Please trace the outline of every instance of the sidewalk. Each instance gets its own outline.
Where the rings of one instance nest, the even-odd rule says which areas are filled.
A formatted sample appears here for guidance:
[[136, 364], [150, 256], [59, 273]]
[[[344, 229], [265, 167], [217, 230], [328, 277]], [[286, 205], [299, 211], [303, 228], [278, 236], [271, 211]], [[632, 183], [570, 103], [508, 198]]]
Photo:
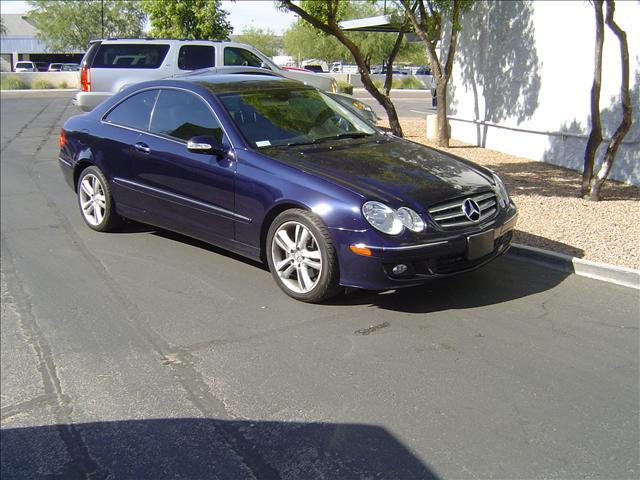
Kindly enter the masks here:
[[[581, 176], [579, 172], [524, 158], [464, 144], [453, 140], [450, 148], [442, 150], [491, 168], [501, 176], [519, 210], [519, 218], [514, 242], [545, 249], [589, 260], [640, 269], [640, 188], [608, 180], [603, 189], [603, 201], [593, 202], [579, 198]], [[406, 118], [401, 121], [406, 138], [436, 148], [435, 142], [428, 142], [425, 137], [426, 123], [424, 119]]]

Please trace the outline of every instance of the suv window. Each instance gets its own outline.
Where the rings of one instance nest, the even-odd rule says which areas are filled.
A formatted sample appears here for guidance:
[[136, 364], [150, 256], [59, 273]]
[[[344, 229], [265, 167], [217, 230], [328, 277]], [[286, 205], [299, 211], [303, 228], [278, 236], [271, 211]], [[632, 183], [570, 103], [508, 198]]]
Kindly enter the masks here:
[[193, 70], [212, 67], [215, 66], [215, 47], [211, 46], [197, 45], [186, 45], [181, 47], [179, 51], [178, 64], [179, 69], [184, 70]]
[[263, 62], [257, 55], [243, 48], [231, 47], [225, 47], [224, 52], [224, 65], [231, 66], [246, 66], [261, 67]]
[[223, 133], [220, 125], [207, 105], [199, 98], [188, 92], [168, 89], [162, 90], [156, 104], [150, 126], [151, 132], [172, 137], [186, 141], [197, 135], [208, 135], [214, 137], [217, 143], [222, 144]]
[[160, 67], [169, 49], [169, 45], [161, 44], [101, 44], [91, 66], [93, 68], [123, 68], [154, 69]]
[[142, 130], [148, 129], [151, 112], [159, 90], [148, 90], [129, 97], [109, 112], [105, 118], [106, 122], [112, 123]]
[[30, 61], [26, 62], [21, 61], [16, 63], [16, 68], [31, 68], [35, 65]]

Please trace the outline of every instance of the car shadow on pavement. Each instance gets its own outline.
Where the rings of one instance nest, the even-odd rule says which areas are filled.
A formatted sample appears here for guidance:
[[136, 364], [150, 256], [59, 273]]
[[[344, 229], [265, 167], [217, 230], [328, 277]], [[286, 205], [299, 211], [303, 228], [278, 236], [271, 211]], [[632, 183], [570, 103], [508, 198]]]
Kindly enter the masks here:
[[339, 479], [390, 478], [430, 480], [438, 477], [403, 444], [384, 428], [378, 426], [357, 424], [316, 423], [180, 418], [99, 422], [2, 429], [1, 473], [2, 479], [120, 479], [157, 480], [173, 478], [196, 479], [228, 479], [241, 480], [247, 478], [265, 480], [286, 478], [310, 480], [324, 478]]
[[552, 289], [565, 280], [569, 273], [553, 270], [516, 259], [506, 255], [475, 271], [436, 280], [421, 286], [378, 292], [362, 290], [356, 290], [345, 296], [335, 298], [329, 302], [334, 305], [369, 305], [388, 310], [410, 313], [428, 313], [440, 311], [481, 307], [512, 301]]

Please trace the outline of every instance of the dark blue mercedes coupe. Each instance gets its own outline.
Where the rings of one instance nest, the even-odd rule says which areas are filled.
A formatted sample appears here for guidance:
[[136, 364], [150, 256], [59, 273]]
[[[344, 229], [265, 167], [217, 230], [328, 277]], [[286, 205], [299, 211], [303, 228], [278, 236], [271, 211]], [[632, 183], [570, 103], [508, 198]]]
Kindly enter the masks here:
[[421, 284], [429, 280], [477, 269], [508, 249], [518, 214], [501, 180], [492, 171], [462, 159], [383, 132], [320, 91], [291, 80], [271, 76], [238, 74], [197, 76], [135, 84], [110, 98], [90, 112], [70, 118], [61, 130], [59, 162], [67, 182], [75, 190], [83, 219], [91, 229], [102, 232], [115, 230], [126, 218], [188, 235], [251, 258], [266, 261], [279, 287], [294, 299], [320, 303], [349, 287], [382, 290]]

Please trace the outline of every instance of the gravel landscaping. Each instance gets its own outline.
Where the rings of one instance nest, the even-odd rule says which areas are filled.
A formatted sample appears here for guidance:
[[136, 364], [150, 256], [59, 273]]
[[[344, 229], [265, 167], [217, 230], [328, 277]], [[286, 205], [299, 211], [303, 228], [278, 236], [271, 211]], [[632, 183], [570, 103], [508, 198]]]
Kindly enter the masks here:
[[[590, 260], [640, 269], [640, 188], [608, 180], [602, 191], [603, 201], [593, 202], [579, 198], [581, 175], [575, 171], [496, 151], [463, 144], [454, 140], [446, 151], [490, 168], [501, 176], [519, 210], [518, 228], [513, 241], [523, 244], [546, 249]], [[435, 143], [426, 140], [426, 121], [421, 119], [403, 119], [402, 125], [406, 138], [435, 148]]]

